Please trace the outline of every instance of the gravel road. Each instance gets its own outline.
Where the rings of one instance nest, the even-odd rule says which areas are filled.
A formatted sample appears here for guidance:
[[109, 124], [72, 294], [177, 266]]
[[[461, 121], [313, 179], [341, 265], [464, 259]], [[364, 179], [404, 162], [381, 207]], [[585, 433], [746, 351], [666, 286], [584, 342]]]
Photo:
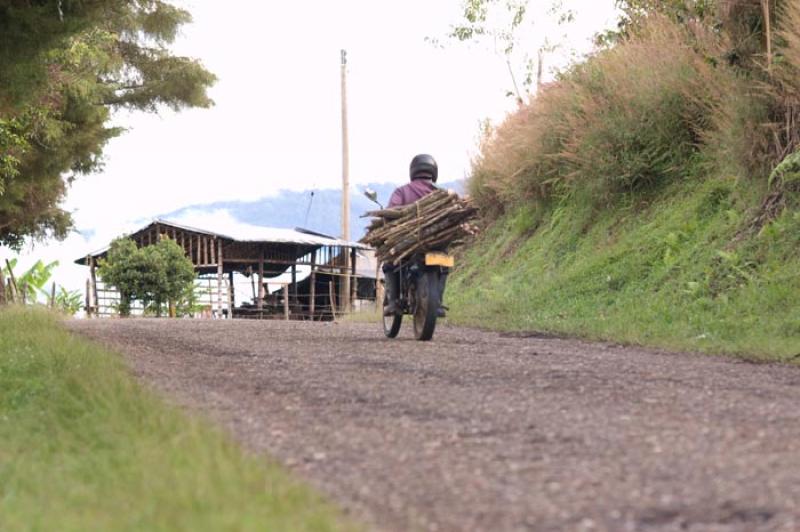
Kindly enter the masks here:
[[800, 368], [742, 362], [721, 358], [671, 354], [569, 340], [511, 336], [458, 328], [439, 328], [433, 342], [418, 343], [404, 330], [396, 341], [384, 340], [378, 325], [287, 322], [134, 319], [130, 320], [74, 320], [68, 327], [123, 352], [136, 375], [172, 400], [217, 420], [250, 449], [267, 452], [374, 530], [690, 530], [717, 531], [800, 530]]

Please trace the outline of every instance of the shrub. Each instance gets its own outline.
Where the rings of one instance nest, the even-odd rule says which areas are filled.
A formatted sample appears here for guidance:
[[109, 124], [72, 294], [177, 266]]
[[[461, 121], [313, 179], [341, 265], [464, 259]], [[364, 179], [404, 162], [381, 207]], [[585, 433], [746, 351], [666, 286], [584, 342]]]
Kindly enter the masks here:
[[172, 317], [177, 304], [181, 306], [193, 291], [195, 274], [192, 263], [178, 244], [166, 237], [154, 245], [138, 248], [135, 242], [128, 238], [120, 238], [113, 241], [106, 258], [100, 261], [99, 275], [104, 281], [117, 288], [120, 293], [120, 316], [129, 316], [132, 300], [141, 300], [147, 307], [151, 305], [157, 316], [161, 315], [163, 303], [167, 303]]

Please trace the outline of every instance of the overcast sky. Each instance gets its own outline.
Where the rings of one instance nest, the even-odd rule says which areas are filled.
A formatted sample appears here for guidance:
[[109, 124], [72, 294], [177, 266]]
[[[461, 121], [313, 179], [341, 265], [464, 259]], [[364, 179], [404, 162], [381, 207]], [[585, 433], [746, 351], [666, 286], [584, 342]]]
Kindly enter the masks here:
[[[294, 2], [265, 0], [180, 0], [195, 18], [172, 48], [176, 53], [198, 58], [220, 79], [210, 92], [217, 105], [211, 109], [151, 115], [119, 113], [114, 120], [130, 130], [107, 145], [103, 172], [78, 178], [65, 201], [83, 235], [75, 234], [65, 242], [37, 246], [23, 255], [24, 265], [39, 257], [62, 262], [54, 280], [73, 289], [82, 289], [87, 269], [70, 265], [75, 258], [106, 245], [111, 238], [141, 226], [154, 217], [189, 205], [230, 199], [253, 200], [286, 189], [334, 188], [341, 185], [340, 49], [347, 49], [351, 183], [406, 182], [408, 162], [415, 153], [428, 152], [438, 158], [442, 180], [465, 178], [475, 152], [481, 120], [490, 119], [497, 124], [516, 104], [504, 94], [512, 85], [504, 59], [492, 50], [491, 44], [469, 45], [443, 39], [449, 28], [459, 21], [462, 0], [355, 0]], [[614, 24], [613, 0], [564, 0], [564, 5], [578, 13], [575, 23], [561, 27], [544, 15], [548, 1], [530, 0], [536, 24], [526, 35], [524, 47], [534, 52], [545, 37], [565, 45], [547, 59], [547, 78], [552, 78], [552, 68], [564, 66], [572, 54], [589, 52], [592, 35]], [[432, 45], [425, 37], [440, 38], [443, 48]]]

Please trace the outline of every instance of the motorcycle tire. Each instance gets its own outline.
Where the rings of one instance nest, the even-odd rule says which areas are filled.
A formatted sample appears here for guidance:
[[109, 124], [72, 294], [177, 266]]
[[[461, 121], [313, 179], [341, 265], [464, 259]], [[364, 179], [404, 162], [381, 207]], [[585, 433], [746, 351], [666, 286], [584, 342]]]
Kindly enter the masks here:
[[[383, 316], [382, 320], [384, 332], [387, 338], [395, 338], [398, 334], [401, 326], [402, 320], [402, 314], [398, 313], [398, 314], [387, 316]], [[384, 299], [384, 307], [388, 301], [386, 297]]]
[[428, 341], [432, 339], [436, 325], [437, 313], [440, 301], [438, 292], [439, 282], [439, 272], [434, 270], [426, 271], [417, 279], [416, 290], [415, 305], [413, 315], [413, 321], [415, 338], [420, 341]]

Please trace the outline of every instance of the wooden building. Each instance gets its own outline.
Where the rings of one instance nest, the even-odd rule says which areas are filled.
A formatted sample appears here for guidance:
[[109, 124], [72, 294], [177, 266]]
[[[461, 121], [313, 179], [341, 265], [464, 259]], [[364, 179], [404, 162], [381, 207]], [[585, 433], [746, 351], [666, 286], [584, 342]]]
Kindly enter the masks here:
[[[335, 294], [341, 293], [341, 284], [343, 277], [335, 273], [337, 269], [335, 265], [341, 262], [341, 257], [334, 256], [331, 263], [322, 266], [315, 276], [307, 276], [297, 281], [297, 286], [291, 285], [290, 292], [302, 294], [298, 300], [299, 306], [296, 312], [305, 316], [306, 319], [328, 319], [333, 318], [329, 294], [331, 285]], [[353, 294], [351, 308], [356, 312], [374, 309], [382, 286], [380, 282], [382, 275], [373, 250], [369, 249], [357, 249], [355, 275], [351, 280], [350, 287]], [[312, 304], [311, 293], [315, 294], [315, 299], [313, 305], [317, 312], [312, 316], [311, 310]], [[313, 281], [315, 287], [311, 287]]]
[[[141, 247], [157, 243], [160, 239], [169, 238], [181, 246], [192, 263], [199, 278], [209, 282], [213, 293], [210, 303], [216, 315], [266, 317], [275, 314], [276, 297], [269, 297], [267, 290], [269, 280], [284, 274], [291, 275], [291, 280], [283, 284], [280, 316], [285, 317], [294, 308], [301, 308], [300, 297], [307, 298], [307, 312], [313, 320], [317, 312], [316, 304], [318, 300], [316, 276], [323, 274], [328, 278], [356, 277], [358, 251], [370, 248], [359, 243], [346, 241], [307, 231], [254, 226], [243, 224], [227, 228], [227, 234], [185, 226], [161, 219], [156, 220], [127, 236]], [[87, 282], [87, 314], [98, 313], [100, 298], [98, 288], [96, 269], [99, 260], [105, 257], [109, 247], [74, 261], [90, 268], [90, 276]], [[237, 309], [232, 288], [234, 272], [253, 279], [253, 296], [251, 305], [241, 305]], [[357, 282], [351, 282], [351, 294], [342, 294], [340, 289], [334, 293], [329, 290], [325, 296], [335, 312], [348, 312], [356, 298]], [[309, 278], [309, 294], [298, 294], [298, 273], [301, 268]], [[337, 288], [346, 284], [336, 282]]]

